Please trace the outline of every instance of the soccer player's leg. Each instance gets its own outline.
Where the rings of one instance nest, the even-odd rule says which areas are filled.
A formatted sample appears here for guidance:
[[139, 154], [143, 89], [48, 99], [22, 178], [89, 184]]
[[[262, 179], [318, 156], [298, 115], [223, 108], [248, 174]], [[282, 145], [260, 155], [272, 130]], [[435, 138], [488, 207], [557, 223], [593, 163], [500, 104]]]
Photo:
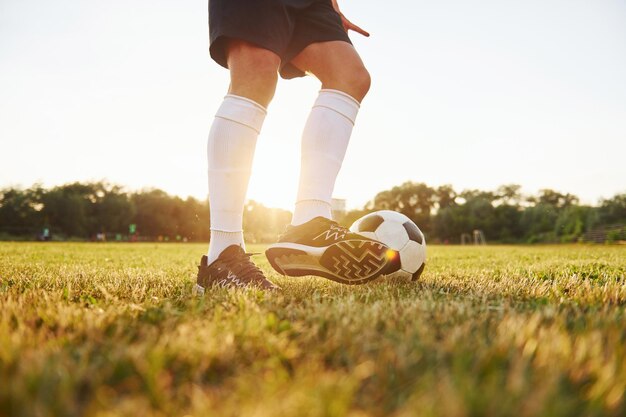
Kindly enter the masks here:
[[207, 150], [211, 223], [210, 243], [207, 255], [202, 257], [199, 269], [196, 289], [201, 292], [210, 285], [232, 286], [252, 286], [264, 289], [276, 288], [252, 262], [245, 252], [242, 224], [244, 206], [257, 138], [265, 118], [266, 110], [275, 90], [280, 59], [275, 53], [241, 40], [228, 40], [226, 47], [226, 57], [231, 79], [229, 91], [216, 114], [209, 134]]
[[341, 41], [314, 42], [305, 48], [290, 63], [302, 71], [312, 73], [322, 82], [322, 88], [306, 123], [302, 138], [301, 169], [297, 200], [292, 223], [276, 244], [270, 246], [266, 253], [271, 264], [280, 273], [292, 276], [317, 275], [347, 284], [361, 284], [388, 273], [395, 272], [399, 267], [397, 254], [382, 243], [351, 232], [331, 220], [331, 198], [337, 176], [342, 164], [361, 101], [368, 91], [370, 82], [369, 75], [356, 51], [351, 44]]

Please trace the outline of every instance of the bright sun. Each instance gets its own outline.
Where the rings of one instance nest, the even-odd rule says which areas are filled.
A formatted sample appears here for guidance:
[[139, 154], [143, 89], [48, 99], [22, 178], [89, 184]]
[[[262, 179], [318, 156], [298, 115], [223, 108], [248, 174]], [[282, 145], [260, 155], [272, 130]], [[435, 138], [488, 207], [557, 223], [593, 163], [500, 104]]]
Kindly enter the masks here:
[[[247, 199], [257, 201], [268, 207], [281, 208], [289, 210], [293, 210], [296, 197], [299, 173], [299, 149], [286, 149], [283, 155], [277, 155], [276, 149], [274, 144], [269, 144], [259, 143], [256, 154], [251, 177], [248, 189]], [[293, 155], [287, 157], [289, 152]]]

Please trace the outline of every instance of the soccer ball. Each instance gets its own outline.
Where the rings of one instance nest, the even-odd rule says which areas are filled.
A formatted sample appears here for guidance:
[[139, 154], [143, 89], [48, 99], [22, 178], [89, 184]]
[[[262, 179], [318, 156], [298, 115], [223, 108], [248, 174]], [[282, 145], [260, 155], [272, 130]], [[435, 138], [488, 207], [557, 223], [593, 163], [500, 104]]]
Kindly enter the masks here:
[[401, 270], [388, 276], [410, 278], [414, 281], [419, 278], [425, 267], [426, 251], [426, 242], [423, 234], [416, 224], [403, 214], [388, 210], [381, 210], [366, 215], [355, 221], [350, 228], [351, 231], [379, 241], [400, 253]]

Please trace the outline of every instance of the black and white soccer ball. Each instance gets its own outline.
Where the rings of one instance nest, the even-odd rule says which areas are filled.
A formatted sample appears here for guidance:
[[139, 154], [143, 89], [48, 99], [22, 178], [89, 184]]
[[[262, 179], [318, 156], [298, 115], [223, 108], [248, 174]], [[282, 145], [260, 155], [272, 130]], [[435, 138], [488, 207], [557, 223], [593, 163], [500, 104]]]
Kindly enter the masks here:
[[403, 214], [388, 210], [381, 210], [366, 215], [355, 221], [350, 228], [351, 231], [379, 241], [400, 253], [401, 270], [389, 276], [398, 277], [405, 277], [415, 281], [419, 278], [425, 267], [426, 253], [426, 242], [423, 234], [416, 224]]

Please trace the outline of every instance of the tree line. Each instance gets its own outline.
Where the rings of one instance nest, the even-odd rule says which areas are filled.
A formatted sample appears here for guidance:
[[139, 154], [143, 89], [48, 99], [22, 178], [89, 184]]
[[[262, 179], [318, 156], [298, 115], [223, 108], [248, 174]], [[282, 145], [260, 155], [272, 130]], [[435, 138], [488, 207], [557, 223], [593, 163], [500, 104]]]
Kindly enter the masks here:
[[[13, 187], [0, 190], [0, 239], [31, 238], [42, 238], [43, 230], [48, 230], [53, 240], [106, 238], [108, 240], [208, 241], [210, 233], [210, 219], [208, 202], [191, 197], [184, 199], [177, 196], [172, 196], [161, 190], [153, 189], [127, 193], [122, 187], [101, 182], [87, 183], [76, 182], [47, 189], [37, 185], [27, 189]], [[267, 208], [251, 200], [245, 207], [244, 226], [249, 233], [246, 237], [251, 242], [272, 240], [277, 231], [290, 221], [291, 213], [285, 210]]]
[[[536, 195], [522, 195], [519, 185], [504, 185], [494, 191], [468, 190], [457, 192], [449, 185], [431, 187], [423, 183], [407, 182], [388, 190], [380, 192], [361, 210], [354, 210], [344, 214], [338, 220], [347, 226], [364, 214], [378, 210], [394, 210], [407, 215], [421, 228], [430, 242], [459, 243], [462, 235], [480, 229], [490, 242], [513, 243], [558, 242], [574, 242], [593, 237], [611, 241], [626, 240], [626, 192], [601, 201], [598, 206], [581, 205], [575, 195], [544, 189]], [[156, 189], [128, 192], [119, 186], [102, 182], [86, 183], [77, 182], [46, 189], [38, 185], [25, 189], [13, 187], [0, 189], [0, 239], [9, 239], [42, 237], [43, 231], [47, 229], [52, 239], [92, 239], [105, 236], [109, 240], [168, 240], [205, 241], [209, 240], [210, 218], [208, 202], [191, 198], [183, 199]], [[292, 215], [289, 211], [267, 207], [249, 200], [244, 211], [244, 228], [248, 242], [272, 242], [289, 222]]]
[[422, 183], [407, 182], [379, 193], [362, 210], [349, 213], [344, 221], [349, 223], [367, 212], [385, 209], [401, 212], [413, 220], [422, 230], [430, 241], [460, 243], [461, 236], [480, 229], [489, 241], [504, 243], [577, 242], [599, 230], [600, 240], [626, 240], [626, 193], [616, 195], [609, 199], [602, 200], [599, 206], [581, 205], [577, 196], [568, 193], [564, 194], [550, 189], [541, 189], [537, 195], [524, 196], [521, 192], [521, 186], [513, 184], [500, 186], [496, 191], [468, 190], [457, 192], [449, 184], [434, 188]]

